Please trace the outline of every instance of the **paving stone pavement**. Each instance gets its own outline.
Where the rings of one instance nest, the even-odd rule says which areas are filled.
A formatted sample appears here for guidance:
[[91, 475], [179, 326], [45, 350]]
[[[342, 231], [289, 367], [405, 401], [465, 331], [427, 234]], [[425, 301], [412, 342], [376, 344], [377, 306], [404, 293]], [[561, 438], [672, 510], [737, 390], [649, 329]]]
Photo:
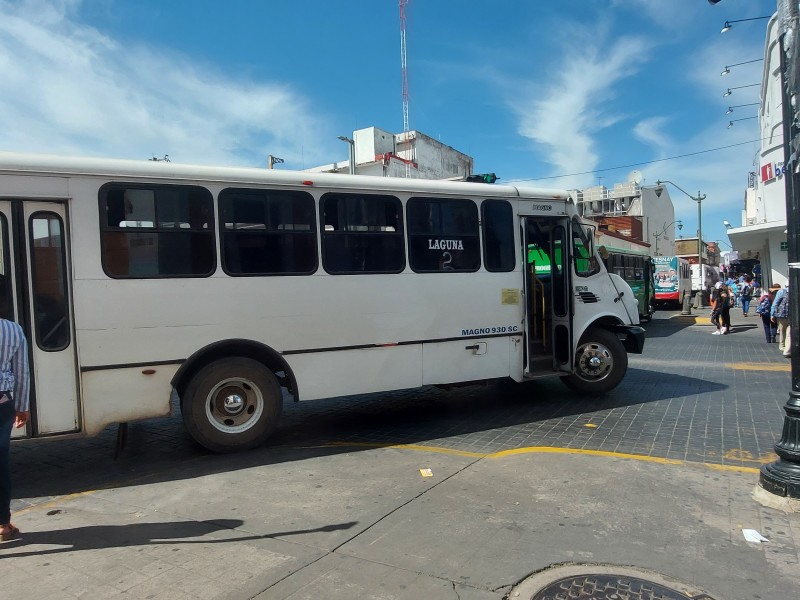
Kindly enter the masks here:
[[[15, 509], [27, 533], [24, 546], [0, 547], [0, 575], [17, 598], [54, 597], [208, 598], [425, 597], [500, 598], [528, 573], [558, 562], [580, 561], [637, 564], [703, 584], [723, 598], [790, 597], [773, 595], [800, 588], [797, 551], [800, 529], [797, 518], [762, 506], [751, 499], [759, 465], [775, 459], [772, 448], [780, 436], [789, 383], [788, 361], [763, 339], [759, 320], [735, 314], [732, 335], [712, 337], [707, 308], [691, 319], [663, 312], [649, 325], [644, 355], [631, 357], [629, 373], [617, 391], [601, 399], [581, 399], [554, 380], [518, 386], [476, 386], [444, 390], [435, 388], [286, 404], [284, 421], [265, 447], [235, 456], [215, 456], [198, 447], [185, 432], [178, 416], [131, 425], [128, 445], [114, 461], [114, 427], [91, 439], [22, 442], [14, 445]], [[753, 526], [771, 540], [757, 547], [742, 541], [741, 528]], [[729, 582], [713, 586], [707, 570], [716, 568]], [[431, 481], [417, 473], [420, 466], [433, 466]]]

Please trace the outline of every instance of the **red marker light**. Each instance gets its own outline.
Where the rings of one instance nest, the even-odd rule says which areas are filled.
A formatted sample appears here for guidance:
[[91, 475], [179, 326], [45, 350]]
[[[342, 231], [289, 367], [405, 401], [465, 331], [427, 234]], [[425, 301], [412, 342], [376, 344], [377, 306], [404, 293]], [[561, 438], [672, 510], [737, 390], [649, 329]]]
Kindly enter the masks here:
[[302, 185], [311, 186], [313, 185], [313, 182], [309, 180], [306, 180], [302, 182]]

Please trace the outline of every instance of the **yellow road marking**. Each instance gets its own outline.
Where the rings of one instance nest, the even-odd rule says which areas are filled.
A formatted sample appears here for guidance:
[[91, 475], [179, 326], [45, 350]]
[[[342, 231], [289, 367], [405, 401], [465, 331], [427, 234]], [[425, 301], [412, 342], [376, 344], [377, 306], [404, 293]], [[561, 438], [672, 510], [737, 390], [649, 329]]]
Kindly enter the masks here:
[[482, 453], [462, 451], [433, 446], [425, 446], [413, 444], [395, 444], [332, 442], [324, 446], [334, 447], [392, 448], [476, 458], [498, 459], [516, 455], [541, 453], [566, 454], [577, 454], [637, 460], [659, 464], [678, 465], [696, 465], [703, 466], [716, 470], [757, 474], [761, 471], [757, 468], [729, 465], [721, 465], [710, 463], [703, 463], [643, 455], [594, 450], [578, 449], [546, 446], [542, 447], [527, 447], [501, 451], [492, 453]]
[[723, 366], [727, 368], [738, 370], [768, 371], [791, 372], [791, 364], [767, 363], [753, 363], [741, 362], [739, 363], [727, 363]]
[[88, 491], [79, 492], [58, 497], [43, 503], [30, 506], [14, 511], [14, 515], [21, 515], [36, 509], [47, 509], [58, 505], [70, 500], [95, 493], [100, 490], [86, 490]]
[[[576, 454], [607, 457], [628, 459], [659, 464], [676, 465], [702, 466], [713, 470], [757, 474], [761, 471], [757, 468], [709, 463], [702, 463], [642, 455], [595, 450], [577, 449], [545, 446], [520, 448], [489, 453], [482, 453], [465, 451], [433, 446], [426, 446], [415, 444], [392, 444], [345, 442], [332, 442], [317, 447], [353, 447], [379, 449], [383, 448], [400, 449], [473, 458], [497, 459], [524, 454]], [[14, 511], [14, 515], [21, 515], [34, 510], [42, 510], [61, 505], [65, 502], [115, 487], [111, 486], [94, 490], [88, 490], [58, 497], [43, 503], [30, 506]], [[757, 462], [771, 462], [775, 459], [766, 460], [767, 456], [759, 458]], [[725, 456], [736, 452], [730, 450]]]

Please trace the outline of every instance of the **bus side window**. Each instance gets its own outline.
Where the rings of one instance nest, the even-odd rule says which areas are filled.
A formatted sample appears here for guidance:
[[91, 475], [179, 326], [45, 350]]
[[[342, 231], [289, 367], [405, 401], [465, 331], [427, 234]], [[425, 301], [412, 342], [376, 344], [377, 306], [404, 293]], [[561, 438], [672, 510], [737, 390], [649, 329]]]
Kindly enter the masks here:
[[219, 193], [220, 220], [222, 233], [222, 263], [224, 271], [231, 275], [294, 275], [313, 273], [317, 268], [317, 251], [315, 205], [313, 197], [309, 193], [296, 191], [228, 188]]
[[486, 200], [481, 205], [483, 225], [484, 262], [486, 270], [492, 272], [504, 272], [513, 271], [516, 263], [514, 237], [513, 212], [510, 203], [506, 201]]
[[211, 275], [216, 265], [213, 212], [213, 201], [209, 190], [195, 186], [169, 185], [153, 185], [115, 183], [104, 185], [99, 191], [102, 266], [107, 275], [116, 278], [146, 278], [183, 276], [202, 277]]
[[413, 271], [422, 273], [443, 272], [474, 272], [480, 268], [480, 236], [477, 204], [470, 200], [456, 200], [418, 197], [409, 199], [407, 203], [409, 262]]
[[331, 274], [400, 273], [405, 267], [405, 253], [403, 235], [402, 203], [394, 196], [347, 193], [327, 193], [322, 196], [320, 203], [323, 264], [326, 271]]

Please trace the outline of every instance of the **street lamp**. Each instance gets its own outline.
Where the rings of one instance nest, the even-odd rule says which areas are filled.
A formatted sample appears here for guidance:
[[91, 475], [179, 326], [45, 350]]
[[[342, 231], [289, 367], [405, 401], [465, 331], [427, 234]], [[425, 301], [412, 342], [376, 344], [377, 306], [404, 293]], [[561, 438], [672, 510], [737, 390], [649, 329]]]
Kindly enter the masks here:
[[721, 29], [721, 33], [725, 33], [731, 29], [733, 23], [743, 22], [757, 20], [765, 19], [769, 19], [771, 16], [765, 16], [761, 17], [757, 17], [744, 19], [734, 20], [725, 21], [723, 28]]
[[731, 95], [733, 90], [746, 88], [751, 87], [759, 86], [761, 84], [759, 83], [753, 83], [755, 84], [750, 84], [742, 86], [738, 86], [727, 88], [726, 92], [723, 95], [723, 97], [727, 97]]
[[655, 239], [655, 243], [654, 256], [660, 256], [658, 249], [658, 241], [660, 237], [664, 236], [669, 228], [673, 225], [677, 225], [679, 231], [682, 230], [683, 225], [681, 220], [677, 220], [665, 225], [660, 232], [653, 234]]
[[726, 65], [723, 70], [720, 74], [722, 76], [727, 76], [730, 72], [730, 68], [746, 64], [763, 61], [763, 58], [753, 59], [753, 60], [736, 63], [730, 65]]
[[744, 107], [749, 106], [760, 106], [760, 102], [754, 102], [756, 103], [751, 103], [736, 105], [730, 105], [725, 113], [725, 115], [731, 114], [732, 113], [734, 108]]
[[729, 121], [727, 128], [730, 129], [732, 128], [734, 123], [740, 121], [758, 118], [755, 116], [749, 116], [751, 117], [746, 117]]
[[355, 144], [354, 140], [345, 136], [337, 136], [338, 139], [349, 144], [349, 174], [355, 174]]
[[658, 187], [668, 183], [683, 193], [697, 203], [698, 209], [698, 268], [699, 282], [698, 299], [697, 308], [701, 307], [703, 301], [702, 290], [704, 282], [703, 272], [702, 247], [702, 212], [701, 210], [702, 202], [707, 196], [698, 192], [697, 196], [693, 196], [674, 183], [668, 180], [659, 180], [655, 183]]

